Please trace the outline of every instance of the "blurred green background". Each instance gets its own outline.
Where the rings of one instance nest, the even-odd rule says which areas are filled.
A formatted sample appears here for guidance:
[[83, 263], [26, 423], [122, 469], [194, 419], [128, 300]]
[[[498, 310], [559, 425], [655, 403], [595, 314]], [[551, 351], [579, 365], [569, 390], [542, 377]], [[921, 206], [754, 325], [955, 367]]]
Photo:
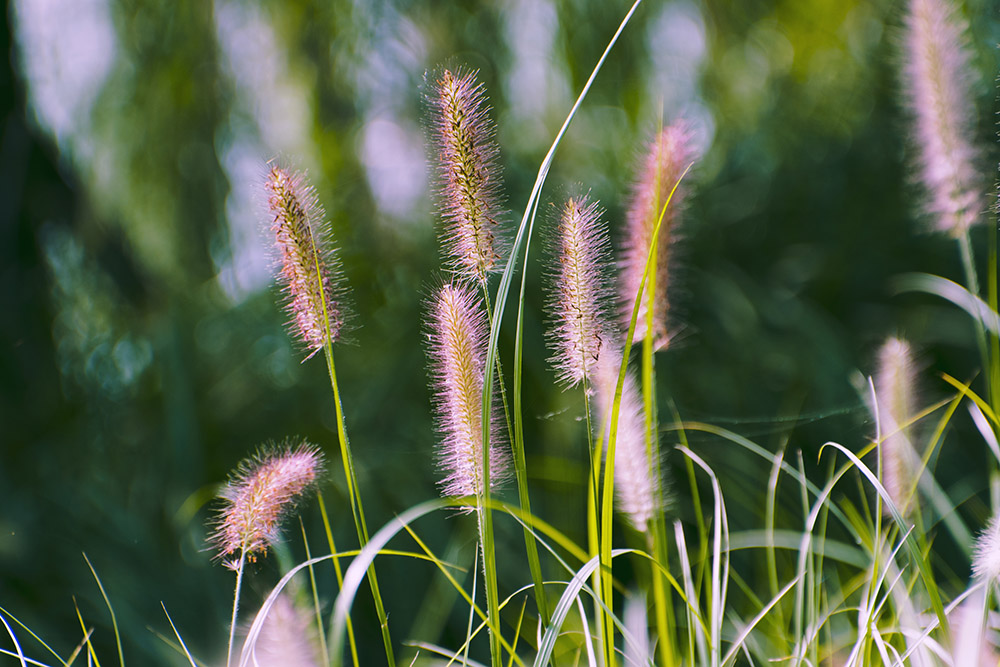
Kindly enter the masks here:
[[[124, 629], [126, 658], [136, 664], [180, 664], [155, 633], [170, 634], [159, 603], [163, 600], [195, 654], [216, 659], [224, 646], [233, 579], [205, 546], [212, 497], [231, 469], [262, 442], [299, 435], [327, 451], [330, 473], [324, 492], [340, 545], [354, 546], [326, 373], [320, 358], [307, 361], [287, 334], [272, 283], [259, 191], [266, 161], [274, 157], [308, 171], [331, 220], [354, 299], [353, 340], [335, 352], [370, 527], [437, 493], [421, 319], [427, 294], [439, 277], [432, 192], [424, 138], [424, 73], [446, 64], [479, 68], [497, 121], [511, 223], [519, 219], [538, 166], [568, 109], [628, 6], [624, 3], [560, 0], [442, 3], [413, 0], [13, 0], [4, 16], [0, 162], [0, 603], [65, 655], [81, 640], [73, 598], [110, 661], [110, 621], [81, 553], [86, 552], [102, 578]], [[542, 209], [574, 188], [592, 189], [617, 235], [641, 147], [659, 123], [682, 115], [695, 126], [703, 157], [695, 168], [671, 291], [677, 341], [657, 359], [662, 415], [671, 400], [681, 416], [729, 427], [770, 448], [803, 449], [806, 469], [821, 478], [817, 447], [831, 439], [858, 450], [874, 430], [850, 378], [871, 369], [874, 350], [887, 335], [902, 333], [918, 346], [924, 366], [922, 403], [948, 395], [938, 371], [972, 379], [980, 366], [969, 319], [938, 299], [890, 292], [892, 275], [918, 270], [962, 280], [956, 245], [922, 230], [898, 75], [902, 2], [862, 0], [645, 0], [603, 70], [555, 159]], [[526, 321], [525, 412], [533, 505], [539, 515], [583, 541], [585, 449], [578, 392], [560, 393], [545, 362], [541, 253], [535, 251]], [[387, 558], [379, 569], [394, 636], [457, 646], [465, 629], [460, 608], [449, 614], [429, 566]], [[993, 0], [967, 0], [984, 185], [992, 184], [998, 157], [994, 127], [1000, 15]], [[706, 436], [691, 441], [722, 477], [734, 529], [760, 528], [760, 493], [768, 466]], [[986, 515], [987, 451], [960, 416], [939, 464], [941, 483], [979, 521]], [[418, 528], [438, 553], [471, 562], [474, 525], [456, 517], [422, 522]], [[288, 549], [260, 563], [246, 585], [245, 610], [253, 610], [287, 559], [303, 556], [299, 528], [291, 524]], [[528, 582], [519, 527], [500, 522], [502, 595]], [[364, 662], [380, 662], [381, 646], [371, 603], [362, 593], [354, 614]], [[672, 514], [690, 522], [687, 482], [675, 482]], [[315, 502], [302, 511], [315, 552], [323, 547]], [[985, 270], [985, 224], [973, 236]], [[323, 572], [327, 604], [333, 597], [332, 573]], [[513, 341], [500, 341], [508, 361]]]

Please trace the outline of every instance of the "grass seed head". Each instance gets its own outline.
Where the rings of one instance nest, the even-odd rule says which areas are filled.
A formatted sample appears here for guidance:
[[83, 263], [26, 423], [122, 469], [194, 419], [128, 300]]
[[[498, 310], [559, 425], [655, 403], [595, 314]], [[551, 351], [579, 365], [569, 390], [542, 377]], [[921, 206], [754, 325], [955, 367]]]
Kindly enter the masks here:
[[[657, 223], [675, 185], [694, 156], [691, 131], [685, 122], [678, 121], [657, 133], [646, 150], [627, 214], [626, 224], [627, 228], [621, 265], [620, 288], [623, 320], [626, 330], [630, 321], [635, 298], [644, 274]], [[651, 309], [648, 297], [649, 282], [647, 281], [640, 304], [633, 340], [640, 341], [645, 337], [648, 327], [652, 329], [655, 344], [659, 349], [669, 342], [668, 319], [671, 242], [676, 236], [685, 189], [680, 183], [664, 214], [660, 227], [654, 264], [656, 275], [655, 293]]]
[[562, 208], [558, 223], [558, 234], [555, 242], [557, 258], [556, 268], [551, 277], [552, 288], [548, 303], [552, 324], [548, 334], [550, 346], [556, 350], [551, 360], [555, 367], [560, 382], [572, 386], [589, 379], [593, 373], [604, 346], [614, 328], [611, 318], [609, 305], [613, 296], [602, 280], [603, 269], [610, 264], [610, 248], [606, 228], [601, 220], [602, 212], [597, 203], [585, 196], [570, 198]]
[[[481, 301], [471, 287], [460, 284], [446, 284], [438, 290], [433, 300], [428, 336], [433, 378], [436, 421], [441, 440], [438, 460], [446, 475], [441, 484], [443, 495], [454, 497], [483, 495], [482, 407], [484, 367], [489, 329]], [[500, 445], [502, 432], [498, 415], [494, 409], [490, 425], [490, 489], [495, 488], [507, 475], [508, 466], [504, 450]]]
[[294, 447], [286, 445], [276, 449], [266, 449], [241, 464], [220, 494], [223, 503], [212, 540], [218, 551], [218, 556], [230, 569], [236, 569], [242, 556], [252, 559], [280, 539], [280, 523], [302, 495], [313, 486], [322, 472], [322, 455], [315, 446], [303, 443]]
[[279, 166], [272, 166], [267, 176], [266, 187], [271, 218], [271, 227], [279, 265], [278, 277], [286, 297], [286, 307], [291, 319], [291, 326], [311, 356], [324, 347], [328, 339], [331, 344], [339, 339], [344, 322], [343, 307], [343, 290], [336, 256], [327, 239], [328, 233], [324, 212], [317, 199], [316, 193], [301, 173], [289, 171]]
[[983, 184], [976, 165], [978, 153], [970, 139], [976, 123], [971, 87], [974, 74], [967, 44], [965, 23], [950, 0], [910, 0], [906, 18], [904, 79], [906, 99], [914, 124], [913, 142], [918, 153], [918, 177], [925, 191], [924, 206], [938, 230], [959, 236], [978, 219], [984, 204]]
[[459, 277], [485, 281], [489, 273], [499, 270], [503, 253], [497, 231], [501, 210], [498, 203], [501, 183], [498, 163], [499, 149], [494, 139], [495, 131], [488, 114], [489, 109], [484, 87], [476, 78], [477, 72], [468, 72], [444, 70], [436, 81], [430, 99], [433, 137], [438, 149], [435, 158], [439, 179], [439, 200], [444, 226], [442, 239], [448, 267]]

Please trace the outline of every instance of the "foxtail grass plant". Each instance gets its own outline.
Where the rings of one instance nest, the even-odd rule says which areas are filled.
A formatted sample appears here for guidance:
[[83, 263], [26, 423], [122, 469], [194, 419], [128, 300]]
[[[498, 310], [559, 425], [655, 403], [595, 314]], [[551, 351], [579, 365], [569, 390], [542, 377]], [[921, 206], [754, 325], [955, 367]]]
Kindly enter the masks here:
[[280, 524], [301, 496], [316, 483], [322, 472], [322, 456], [314, 446], [304, 443], [293, 447], [288, 445], [278, 448], [264, 449], [255, 457], [242, 464], [220, 494], [223, 502], [212, 538], [217, 550], [217, 556], [228, 568], [237, 572], [226, 662], [227, 667], [231, 664], [233, 644], [237, 620], [241, 586], [246, 562], [253, 562], [257, 556], [266, 552], [280, 538]]
[[[831, 441], [819, 448], [818, 464], [794, 449], [791, 427], [774, 450], [723, 427], [683, 419], [670, 397], [657, 397], [656, 353], [680, 354], [669, 342], [678, 327], [669, 298], [676, 272], [676, 241], [695, 156], [690, 125], [676, 120], [647, 139], [631, 193], [624, 196], [623, 244], [615, 262], [604, 211], [588, 193], [556, 203], [544, 272], [546, 339], [557, 386], [580, 393], [588, 448], [585, 546], [531, 510], [524, 424], [524, 362], [531, 242], [543, 190], [560, 144], [612, 48], [638, 7], [637, 1], [618, 27], [546, 153], [512, 239], [504, 233], [499, 152], [485, 89], [472, 69], [443, 70], [428, 91], [445, 275], [430, 292], [424, 324], [442, 496], [401, 511], [369, 536], [346, 427], [332, 348], [348, 328], [347, 293], [322, 207], [302, 173], [269, 165], [266, 183], [271, 234], [292, 334], [308, 359], [323, 351], [335, 401], [337, 437], [359, 549], [339, 551], [322, 494], [319, 503], [329, 553], [315, 554], [302, 521], [303, 561], [279, 543], [281, 523], [325, 477], [320, 447], [297, 440], [266, 449], [240, 465], [223, 491], [211, 541], [217, 558], [236, 573], [226, 666], [373, 663], [356, 645], [350, 610], [366, 580], [374, 600], [386, 665], [395, 665], [395, 652], [373, 562], [380, 557], [404, 557], [438, 579], [419, 607], [415, 636], [452, 623], [443, 646], [434, 637], [412, 636], [401, 646], [410, 665], [479, 664], [488, 641], [491, 667], [644, 665], [726, 667], [748, 664], [956, 667], [996, 662], [995, 629], [1000, 576], [1000, 524], [995, 500], [987, 513], [974, 482], [936, 479], [938, 462], [955, 456], [952, 442], [973, 433], [954, 422], [968, 412], [982, 440], [981, 455], [1000, 461], [1000, 410], [966, 381], [944, 375], [949, 394], [932, 405], [921, 405], [910, 342], [888, 338], [864, 387], [875, 427], [872, 439], [851, 446]], [[967, 105], [969, 60], [958, 15], [944, 0], [912, 0], [907, 15], [907, 97], [916, 125], [919, 178], [935, 228], [959, 239], [968, 271], [966, 288], [930, 276], [911, 283], [961, 304], [996, 341], [996, 267], [991, 268], [988, 297], [977, 293], [969, 236], [982, 205]], [[78, 610], [81, 640], [66, 659], [2, 607], [0, 621], [13, 646], [0, 652], [27, 667], [25, 639], [68, 667], [86, 651], [88, 664], [101, 664], [85, 606]], [[246, 567], [273, 549], [281, 574], [250, 624], [237, 656], [234, 652]], [[691, 480], [687, 501], [670, 520], [661, 445], [683, 459]], [[508, 405], [499, 350], [513, 280], [521, 268]], [[448, 516], [455, 527], [444, 549], [423, 534], [423, 521]], [[507, 526], [524, 534], [529, 575], [506, 550]], [[120, 664], [125, 662], [112, 597], [88, 560], [116, 637]], [[329, 560], [335, 568], [337, 595], [325, 595], [314, 568]], [[168, 614], [175, 638], [164, 638], [191, 667], [199, 665]], [[517, 479], [518, 502], [504, 503], [497, 493], [512, 474]], [[566, 493], [551, 511], [570, 525], [575, 518]], [[764, 526], [742, 524], [759, 500]], [[985, 364], [1000, 364], [1000, 354], [983, 347]], [[974, 542], [975, 527], [990, 512], [994, 517]], [[530, 443], [539, 461], [550, 455], [542, 443]], [[309, 576], [311, 600], [295, 577]], [[733, 457], [735, 472], [713, 462]], [[475, 512], [477, 536], [464, 515]], [[411, 552], [389, 544], [406, 539]], [[492, 397], [498, 384], [504, 409]], [[659, 422], [664, 405], [673, 417]]]
[[[279, 278], [287, 296], [287, 307], [292, 317], [292, 330], [309, 351], [310, 357], [320, 349], [324, 351], [335, 405], [337, 432], [354, 521], [360, 546], [364, 547], [369, 538], [362, 501], [345, 424], [332, 346], [340, 337], [344, 321], [343, 300], [344, 291], [336, 256], [332, 249], [325, 215], [312, 186], [306, 183], [304, 175], [272, 165], [266, 182], [274, 243], [280, 262]], [[376, 572], [373, 565], [367, 572], [381, 628], [387, 663], [392, 667], [395, 663], [387, 616], [379, 589]]]

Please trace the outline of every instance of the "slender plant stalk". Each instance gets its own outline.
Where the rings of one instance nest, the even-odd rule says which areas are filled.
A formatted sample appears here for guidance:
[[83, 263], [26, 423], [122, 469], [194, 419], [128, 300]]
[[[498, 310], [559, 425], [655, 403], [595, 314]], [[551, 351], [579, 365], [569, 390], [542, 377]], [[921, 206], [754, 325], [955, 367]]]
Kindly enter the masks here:
[[242, 550], [236, 571], [237, 575], [234, 591], [233, 609], [231, 618], [230, 631], [227, 649], [226, 667], [230, 667], [232, 652], [235, 640], [235, 630], [236, 626], [240, 593], [246, 558], [245, 551]]
[[[619, 413], [627, 366], [642, 297], [655, 260], [656, 241], [650, 245], [644, 273], [640, 281], [632, 310], [620, 367], [612, 406], [606, 451], [602, 498], [600, 539], [601, 543], [600, 566], [602, 575], [601, 592], [604, 614], [604, 640], [605, 664], [609, 666], [614, 664], [613, 627], [612, 623], [613, 605], [611, 562], [611, 539], [613, 511], [615, 453]], [[690, 169], [690, 164], [677, 180], [662, 207], [652, 235], [656, 240], [667, 209], [681, 181]]]
[[[328, 337], [324, 348], [330, 380], [335, 402], [337, 431], [351, 506], [360, 545], [362, 549], [367, 545], [369, 537], [352, 457], [344, 423], [344, 418], [335, 368], [332, 346]], [[387, 617], [381, 597], [374, 565], [373, 563], [366, 572], [372, 592], [380, 625], [388, 666], [394, 667], [395, 663]]]
[[[668, 556], [662, 530], [662, 512], [658, 512], [650, 523], [652, 532], [649, 536], [650, 548], [653, 558], [650, 570], [655, 608], [657, 632], [659, 640], [657, 644], [661, 662], [666, 667], [671, 667], [675, 664], [673, 652], [672, 635], [669, 629], [672, 625], [672, 606], [671, 597], [664, 585], [663, 577], [657, 565], [669, 571]], [[663, 505], [658, 436], [659, 432], [655, 392], [654, 327], [648, 324], [643, 338], [642, 361], [642, 387], [644, 403], [646, 456], [653, 475], [657, 506], [662, 509]], [[656, 297], [657, 265], [655, 260], [649, 270], [648, 285], [647, 318], [652, 316]], [[652, 238], [651, 256], [655, 258], [658, 251], [659, 233]], [[654, 189], [659, 194], [660, 188], [657, 182]], [[657, 181], [661, 178], [658, 172]]]
[[[521, 396], [523, 340], [520, 323], [523, 311], [526, 269], [522, 274], [521, 290], [518, 311], [518, 324], [515, 341], [515, 347], [513, 401], [513, 430], [507, 408], [507, 401], [500, 358], [496, 358], [496, 370], [509, 431], [520, 507], [526, 514], [528, 518], [523, 529], [528, 565], [534, 588], [534, 595], [542, 627], [548, 626], [550, 617], [548, 610], [536, 540], [531, 528], [531, 511], [527, 477], [523, 428], [522, 395]], [[492, 311], [488, 291], [483, 285], [483, 291], [492, 329]], [[526, 263], [531, 240], [529, 235], [525, 256]]]

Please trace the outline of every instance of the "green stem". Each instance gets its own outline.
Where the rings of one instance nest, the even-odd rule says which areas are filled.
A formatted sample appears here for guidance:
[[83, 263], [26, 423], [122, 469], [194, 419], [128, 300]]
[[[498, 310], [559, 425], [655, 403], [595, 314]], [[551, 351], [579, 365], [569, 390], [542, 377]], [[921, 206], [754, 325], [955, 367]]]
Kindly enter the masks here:
[[[525, 255], [525, 265], [522, 275], [515, 343], [513, 408], [514, 416], [514, 427], [511, 431], [511, 423], [507, 407], [507, 400], [500, 358], [496, 356], [496, 373], [500, 388], [511, 444], [520, 508], [526, 513], [526, 521], [523, 529], [527, 559], [534, 588], [534, 594], [542, 627], [548, 626], [550, 618], [548, 610], [536, 541], [532, 531], [530, 498], [529, 497], [523, 428], [522, 387], [522, 356], [523, 350], [522, 321], [528, 249], [530, 245], [530, 230]], [[493, 324], [492, 319], [492, 307], [490, 303], [488, 291], [484, 283], [482, 286], [491, 328]]]
[[[340, 560], [336, 555], [338, 552], [335, 543], [331, 527], [322, 492], [317, 493], [324, 528], [334, 567], [339, 590], [343, 590], [343, 574], [340, 564]], [[352, 621], [351, 621], [349, 614], [346, 619], [346, 626], [351, 654], [354, 667], [359, 667], [359, 662]], [[326, 656], [327, 661], [331, 660], [328, 652]]]
[[[961, 259], [966, 277], [968, 290], [976, 297], [980, 297], [979, 285], [970, 235], [967, 227], [957, 239], [960, 249]], [[974, 318], [976, 330], [976, 338], [983, 366], [984, 373], [988, 374], [990, 369], [986, 332], [981, 317]], [[990, 378], [987, 374], [986, 380], [987, 388], [987, 400], [991, 402], [995, 399], [991, 395]]]
[[235, 631], [238, 612], [238, 607], [246, 557], [246, 550], [241, 550], [240, 559], [237, 568], [237, 577], [234, 590], [234, 598], [227, 652], [226, 667], [230, 667], [232, 654], [235, 638]]
[[[331, 385], [335, 400], [337, 431], [351, 506], [360, 545], [362, 549], [367, 545], [369, 537], [349, 443], [344, 423], [344, 418], [335, 368], [332, 346], [328, 338], [324, 348]], [[387, 617], [381, 596], [373, 563], [366, 572], [372, 592], [380, 625], [388, 666], [394, 667], [395, 663], [389, 630]]]

